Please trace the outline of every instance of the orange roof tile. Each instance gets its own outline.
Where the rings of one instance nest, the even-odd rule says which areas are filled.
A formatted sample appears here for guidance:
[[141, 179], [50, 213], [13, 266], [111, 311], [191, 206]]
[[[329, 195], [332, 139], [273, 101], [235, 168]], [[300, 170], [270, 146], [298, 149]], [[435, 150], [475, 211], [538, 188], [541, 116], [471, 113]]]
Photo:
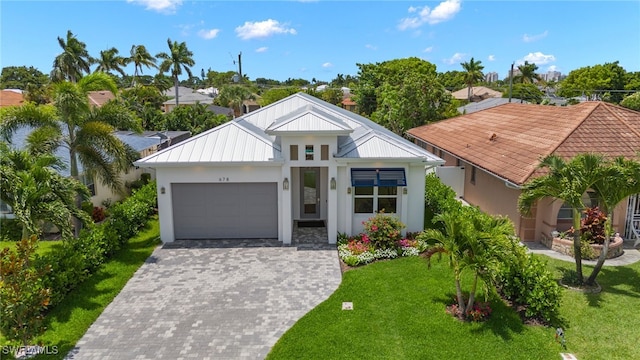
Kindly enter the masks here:
[[102, 90], [100, 91], [90, 91], [88, 94], [89, 101], [90, 105], [100, 107], [110, 100], [115, 99], [115, 98], [114, 94], [107, 90]]
[[538, 176], [543, 173], [537, 166], [543, 157], [554, 154], [567, 158], [586, 152], [600, 153], [608, 157], [624, 156], [629, 158], [636, 157], [640, 149], [640, 112], [634, 111], [604, 102], [585, 102], [578, 105], [563, 107], [511, 103], [445, 120], [409, 130], [407, 134], [444, 150], [489, 172], [520, 185], [525, 183], [529, 178]]
[[349, 97], [346, 98], [345, 97], [341, 103], [346, 106], [353, 106], [358, 104]]
[[9, 90], [2, 90], [0, 93], [0, 107], [13, 106], [21, 106], [24, 102], [24, 98], [23, 94], [15, 91]]

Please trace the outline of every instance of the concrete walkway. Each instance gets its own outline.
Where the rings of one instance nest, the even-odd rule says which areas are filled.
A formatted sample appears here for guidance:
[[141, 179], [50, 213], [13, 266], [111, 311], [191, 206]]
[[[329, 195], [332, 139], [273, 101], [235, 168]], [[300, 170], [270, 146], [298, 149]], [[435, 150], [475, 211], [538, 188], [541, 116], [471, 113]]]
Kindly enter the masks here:
[[341, 282], [341, 273], [335, 245], [330, 249], [305, 249], [294, 247], [284, 247], [273, 241], [213, 241], [184, 241], [158, 248], [96, 321], [68, 355], [67, 359], [263, 359], [283, 333], [305, 314], [331, 295]]
[[[624, 241], [623, 246], [624, 251], [621, 256], [611, 259], [607, 259], [604, 264], [604, 266], [623, 266], [635, 263], [640, 261], [640, 251], [633, 247], [634, 243], [633, 241]], [[532, 253], [543, 254], [553, 258], [570, 262], [575, 262], [574, 258], [570, 256], [562, 254], [556, 251], [550, 249], [538, 242], [526, 242], [524, 243]], [[598, 262], [594, 260], [582, 260], [582, 264], [587, 265], [594, 265]]]

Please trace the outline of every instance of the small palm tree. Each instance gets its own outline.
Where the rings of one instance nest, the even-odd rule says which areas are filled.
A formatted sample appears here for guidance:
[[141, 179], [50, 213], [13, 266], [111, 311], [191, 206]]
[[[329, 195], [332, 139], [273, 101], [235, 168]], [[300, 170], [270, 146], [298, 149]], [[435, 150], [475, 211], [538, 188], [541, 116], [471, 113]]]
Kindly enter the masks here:
[[472, 57], [469, 62], [464, 62], [460, 64], [464, 70], [464, 81], [468, 88], [468, 100], [471, 101], [471, 90], [475, 83], [484, 79], [484, 76], [482, 72], [484, 68], [480, 61], [475, 61], [473, 57]]
[[115, 71], [124, 77], [126, 74], [122, 67], [127, 65], [129, 63], [129, 59], [118, 55], [119, 51], [114, 47], [110, 48], [111, 49], [104, 50], [100, 52], [100, 57], [96, 61], [98, 65], [95, 71], [100, 72], [110, 73], [111, 71]]
[[528, 63], [528, 61], [525, 61], [524, 64], [518, 66], [518, 69], [521, 73], [513, 77], [514, 82], [518, 82], [523, 84], [528, 83], [534, 83], [534, 80], [540, 82], [541, 78], [536, 72], [538, 66], [534, 63]]
[[577, 281], [580, 285], [584, 281], [582, 269], [581, 238], [579, 232], [582, 211], [585, 207], [582, 197], [593, 185], [603, 177], [603, 169], [602, 164], [604, 160], [602, 156], [594, 154], [580, 154], [568, 161], [556, 155], [550, 155], [543, 159], [538, 167], [549, 170], [545, 175], [535, 178], [524, 185], [518, 201], [518, 207], [520, 212], [525, 215], [529, 215], [534, 204], [541, 199], [548, 197], [558, 199], [571, 206], [573, 215], [574, 241], [574, 255], [576, 266]]
[[221, 89], [218, 97], [216, 100], [221, 106], [230, 107], [234, 109], [234, 113], [236, 117], [242, 116], [242, 105], [245, 100], [255, 100], [255, 96], [251, 92], [250, 90], [242, 86], [236, 85], [229, 85], [231, 86], [226, 86]]
[[143, 73], [142, 68], [144, 66], [148, 68], [152, 67], [157, 69], [156, 59], [149, 53], [144, 45], [132, 45], [130, 52], [130, 56], [127, 61], [134, 64], [134, 74], [133, 85], [136, 85], [136, 80], [139, 75]]
[[178, 96], [179, 98], [178, 90], [179, 82], [178, 77], [182, 74], [183, 68], [189, 77], [193, 77], [190, 67], [195, 65], [195, 61], [193, 59], [193, 53], [189, 51], [185, 42], [178, 43], [177, 41], [172, 42], [170, 38], [167, 41], [169, 49], [169, 53], [162, 52], [156, 55], [157, 58], [162, 59], [159, 69], [162, 73], [170, 71], [174, 81], [175, 91], [176, 108], [179, 104]]
[[74, 83], [86, 73], [87, 75], [90, 71], [90, 65], [95, 61], [89, 54], [86, 48], [86, 44], [78, 40], [76, 36], [69, 30], [65, 39], [58, 37], [58, 42], [63, 52], [54, 58], [53, 68], [51, 75], [52, 81], [62, 81], [67, 80]]
[[[91, 107], [88, 100], [88, 92], [92, 90], [109, 90], [117, 95], [117, 88], [114, 82], [108, 75], [99, 72], [85, 76], [75, 83], [65, 81], [53, 84], [52, 91], [54, 105], [43, 105], [37, 106], [31, 103], [2, 112], [0, 120], [0, 134], [7, 140], [19, 127], [28, 126], [35, 128], [48, 127], [55, 130], [58, 135], [49, 137], [53, 148], [63, 146], [69, 150], [69, 171], [73, 179], [79, 180], [81, 163], [85, 175], [89, 177], [97, 176], [106, 187], [107, 185], [116, 191], [123, 191], [123, 186], [120, 176], [121, 172], [130, 168], [132, 162], [140, 156], [135, 151], [121, 142], [114, 134], [115, 129], [141, 130], [138, 120], [134, 114], [123, 106], [116, 103], [111, 103], [99, 108]], [[77, 196], [76, 202], [77, 208], [81, 207], [82, 198]], [[80, 230], [80, 222], [76, 219], [76, 236]]]
[[[89, 195], [87, 188], [77, 181], [61, 175], [58, 171], [64, 166], [58, 157], [47, 151], [41, 151], [48, 146], [32, 139], [38, 139], [42, 132], [37, 136], [29, 136], [30, 147], [21, 150], [11, 149], [7, 143], [0, 141], [0, 179], [1, 199], [11, 207], [16, 218], [22, 225], [22, 239], [27, 239], [32, 235], [41, 233], [41, 223], [46, 222], [54, 224], [61, 232], [65, 238], [71, 235], [71, 228], [70, 220], [72, 216], [80, 219], [85, 223], [90, 221], [89, 216], [75, 205], [76, 195], [86, 199]], [[39, 130], [49, 131], [52, 129], [40, 128]]]

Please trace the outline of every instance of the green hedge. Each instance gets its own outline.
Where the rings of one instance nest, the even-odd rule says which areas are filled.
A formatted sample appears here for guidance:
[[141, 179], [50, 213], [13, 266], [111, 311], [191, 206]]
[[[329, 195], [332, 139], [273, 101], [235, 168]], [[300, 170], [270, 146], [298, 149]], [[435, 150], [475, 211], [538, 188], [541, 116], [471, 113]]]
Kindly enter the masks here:
[[109, 219], [103, 223], [83, 230], [78, 238], [65, 240], [62, 247], [54, 249], [45, 255], [37, 259], [37, 265], [42, 267], [50, 265], [52, 269], [43, 280], [46, 287], [51, 288], [51, 297], [50, 306], [58, 304], [69, 291], [73, 289], [91, 274], [108, 259], [142, 228], [155, 211], [157, 202], [155, 182], [151, 182], [135, 192], [125, 200], [111, 207]]
[[462, 205], [459, 201], [456, 200], [456, 195], [452, 188], [442, 183], [435, 173], [426, 174], [425, 189], [425, 228], [439, 228], [442, 224], [434, 224], [432, 220], [435, 215], [448, 211], [457, 212]]

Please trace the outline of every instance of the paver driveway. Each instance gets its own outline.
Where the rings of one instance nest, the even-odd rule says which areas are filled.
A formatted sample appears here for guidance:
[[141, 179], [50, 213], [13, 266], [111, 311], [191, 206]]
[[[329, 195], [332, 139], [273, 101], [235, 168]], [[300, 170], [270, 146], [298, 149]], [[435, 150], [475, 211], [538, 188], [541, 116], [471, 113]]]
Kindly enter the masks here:
[[207, 242], [200, 242], [198, 248], [158, 248], [90, 328], [67, 358], [76, 359], [263, 359], [281, 335], [301, 317], [333, 293], [341, 281], [341, 274], [336, 250], [299, 250], [295, 247], [236, 247], [224, 248], [207, 246]]

